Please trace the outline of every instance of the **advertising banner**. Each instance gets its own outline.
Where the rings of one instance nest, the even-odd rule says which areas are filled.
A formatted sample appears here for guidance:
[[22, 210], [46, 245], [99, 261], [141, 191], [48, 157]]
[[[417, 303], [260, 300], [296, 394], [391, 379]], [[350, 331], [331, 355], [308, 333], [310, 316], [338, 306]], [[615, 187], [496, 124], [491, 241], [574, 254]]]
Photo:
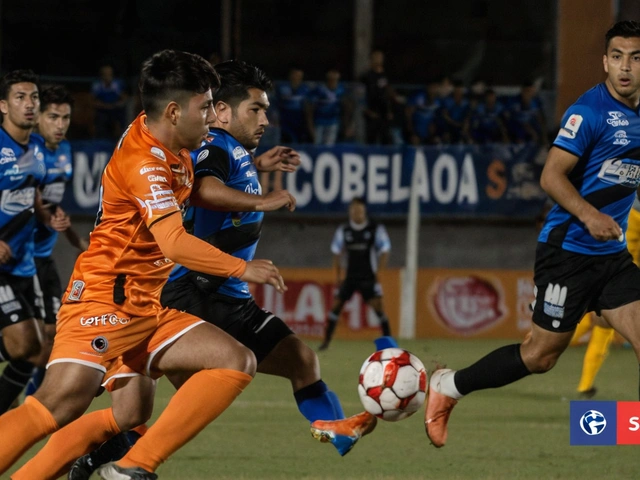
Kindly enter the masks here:
[[[351, 199], [364, 196], [373, 215], [389, 217], [406, 215], [413, 174], [422, 217], [479, 218], [513, 218], [532, 219], [539, 213], [547, 195], [538, 187], [544, 152], [534, 145], [436, 146], [430, 147], [345, 145], [332, 147], [302, 145], [295, 147], [300, 151], [302, 164], [297, 172], [285, 174], [284, 185], [297, 199], [297, 212], [309, 216], [344, 214]], [[74, 170], [72, 180], [66, 192], [63, 207], [70, 214], [94, 215], [98, 207], [101, 174], [113, 151], [114, 143], [107, 141], [72, 141]]]
[[[252, 285], [252, 292], [258, 305], [270, 311], [285, 321], [296, 334], [321, 340], [324, 335], [327, 316], [332, 306], [334, 291], [336, 287], [332, 269], [295, 269], [279, 268], [288, 288], [284, 294], [279, 294], [271, 285]], [[353, 339], [373, 339], [381, 336], [378, 317], [365, 303], [360, 295], [357, 293], [344, 305], [334, 338]], [[393, 332], [398, 330], [400, 270], [390, 268], [381, 279], [385, 309]]]

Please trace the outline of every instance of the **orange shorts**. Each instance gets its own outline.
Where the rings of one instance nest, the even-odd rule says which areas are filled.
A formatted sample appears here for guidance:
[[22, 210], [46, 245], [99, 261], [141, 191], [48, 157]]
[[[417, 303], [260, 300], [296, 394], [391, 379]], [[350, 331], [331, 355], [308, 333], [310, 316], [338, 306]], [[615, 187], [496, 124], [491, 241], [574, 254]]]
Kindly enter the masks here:
[[151, 376], [150, 367], [155, 355], [193, 328], [204, 322], [200, 319], [187, 313], [167, 308], [158, 311], [156, 315], [145, 317], [133, 317], [118, 310], [117, 306], [93, 302], [81, 302], [79, 303], [65, 304], [60, 308], [57, 319], [55, 340], [48, 365], [66, 362], [79, 363], [101, 371], [109, 376], [124, 365], [128, 367], [128, 371]]

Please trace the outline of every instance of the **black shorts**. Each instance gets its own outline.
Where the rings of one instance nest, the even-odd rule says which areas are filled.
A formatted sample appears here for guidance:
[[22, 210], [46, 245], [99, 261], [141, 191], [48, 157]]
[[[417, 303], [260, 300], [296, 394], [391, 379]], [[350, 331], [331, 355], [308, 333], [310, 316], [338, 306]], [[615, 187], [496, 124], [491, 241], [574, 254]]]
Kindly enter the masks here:
[[25, 320], [36, 318], [41, 319], [45, 315], [42, 306], [42, 295], [36, 276], [32, 277], [21, 277], [4, 274], [0, 274], [0, 330], [6, 327]]
[[167, 284], [162, 291], [161, 302], [163, 306], [187, 312], [217, 326], [253, 351], [259, 364], [270, 353], [281, 340], [294, 333], [284, 321], [270, 312], [258, 307], [253, 298], [241, 299], [218, 295], [203, 291], [197, 288], [187, 275]]
[[583, 255], [574, 253], [543, 243], [537, 244], [534, 280], [537, 289], [533, 312], [533, 323], [547, 330], [558, 332], [568, 332], [574, 329], [586, 312], [595, 311], [597, 315], [603, 310], [614, 309], [635, 301], [640, 300], [640, 270], [633, 262], [628, 250], [616, 254], [606, 255]]
[[365, 301], [369, 301], [370, 299], [382, 297], [382, 290], [380, 285], [375, 278], [371, 279], [352, 279], [346, 278], [341, 285], [337, 294], [337, 296], [342, 302], [346, 302], [351, 298], [355, 291], [359, 291]]
[[37, 271], [37, 276], [41, 287], [44, 305], [45, 316], [44, 318], [45, 324], [55, 324], [58, 311], [59, 311], [61, 303], [62, 288], [59, 274], [55, 263], [52, 257], [46, 257], [42, 258], [36, 257], [35, 260]]

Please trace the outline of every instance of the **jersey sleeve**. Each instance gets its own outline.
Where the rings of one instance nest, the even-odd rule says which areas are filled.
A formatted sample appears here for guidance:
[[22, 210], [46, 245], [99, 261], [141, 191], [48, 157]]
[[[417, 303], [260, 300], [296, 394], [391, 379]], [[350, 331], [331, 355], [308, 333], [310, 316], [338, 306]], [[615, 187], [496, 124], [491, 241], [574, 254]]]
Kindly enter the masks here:
[[331, 245], [331, 250], [334, 255], [340, 255], [344, 247], [344, 230], [341, 225], [336, 231], [333, 238]]
[[230, 176], [229, 154], [223, 149], [217, 146], [211, 145], [206, 145], [199, 150], [196, 155], [195, 174], [196, 177], [200, 177], [213, 176], [225, 183], [229, 180]]
[[376, 250], [380, 253], [385, 253], [390, 251], [391, 247], [391, 242], [385, 227], [382, 225], [378, 225], [376, 229], [375, 240], [375, 244]]
[[136, 200], [139, 212], [148, 227], [166, 216], [181, 210], [171, 186], [172, 174], [169, 166], [166, 162], [154, 157], [150, 157], [135, 165], [136, 169], [127, 176], [127, 185], [129, 192]]
[[591, 108], [584, 105], [572, 105], [565, 113], [560, 124], [561, 126], [553, 145], [569, 152], [580, 158], [593, 141], [598, 129], [598, 123], [599, 117], [595, 115]]

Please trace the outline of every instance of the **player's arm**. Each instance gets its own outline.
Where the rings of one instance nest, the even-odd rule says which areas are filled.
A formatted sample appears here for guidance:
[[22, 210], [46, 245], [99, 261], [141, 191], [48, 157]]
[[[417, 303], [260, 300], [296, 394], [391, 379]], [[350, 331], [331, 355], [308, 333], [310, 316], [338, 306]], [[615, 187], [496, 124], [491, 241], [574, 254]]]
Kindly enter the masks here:
[[84, 238], [80, 237], [76, 231], [75, 231], [71, 225], [64, 231], [65, 236], [70, 244], [74, 247], [82, 251], [86, 251], [88, 248], [88, 241]]
[[178, 211], [156, 220], [149, 228], [163, 254], [168, 258], [192, 270], [218, 276], [235, 277], [247, 282], [266, 283], [270, 284], [281, 292], [286, 290], [283, 280], [278, 271], [270, 260], [253, 260], [249, 262], [225, 253], [206, 242], [194, 236], [187, 233], [182, 224], [182, 220]]
[[589, 232], [596, 240], [603, 241], [618, 239], [623, 233], [621, 228], [612, 217], [601, 212], [583, 198], [570, 181], [568, 177], [578, 161], [578, 156], [558, 147], [553, 146], [550, 150], [542, 172], [540, 183], [544, 191], [557, 203], [583, 223], [584, 223]]
[[301, 163], [299, 153], [290, 147], [280, 146], [276, 146], [254, 158], [254, 162], [258, 171], [263, 172], [279, 171], [290, 172], [294, 172]]
[[391, 242], [385, 227], [383, 225], [379, 224], [376, 229], [375, 246], [379, 256], [378, 261], [378, 274], [379, 274], [386, 269], [388, 263], [389, 253], [391, 249]]
[[332, 268], [334, 273], [335, 283], [336, 285], [340, 285], [342, 281], [342, 272], [341, 259], [341, 255], [338, 255], [334, 254], [333, 257], [332, 264]]
[[53, 214], [46, 204], [44, 204], [42, 200], [42, 196], [40, 191], [37, 187], [36, 189], [34, 201], [34, 212], [38, 221], [43, 224], [47, 226], [51, 226], [51, 221]]
[[228, 187], [218, 178], [214, 176], [205, 176], [207, 177], [196, 178], [190, 200], [192, 205], [214, 210], [225, 211], [234, 211], [238, 212], [245, 211], [274, 211], [284, 207], [291, 211], [295, 210], [296, 200], [287, 190], [281, 190], [269, 192], [265, 195], [257, 195], [251, 194]]
[[342, 274], [342, 256], [344, 248], [344, 235], [343, 228], [341, 225], [336, 231], [332, 240], [331, 247], [331, 251], [333, 254], [332, 269], [333, 267], [335, 282], [337, 286], [343, 281]]

